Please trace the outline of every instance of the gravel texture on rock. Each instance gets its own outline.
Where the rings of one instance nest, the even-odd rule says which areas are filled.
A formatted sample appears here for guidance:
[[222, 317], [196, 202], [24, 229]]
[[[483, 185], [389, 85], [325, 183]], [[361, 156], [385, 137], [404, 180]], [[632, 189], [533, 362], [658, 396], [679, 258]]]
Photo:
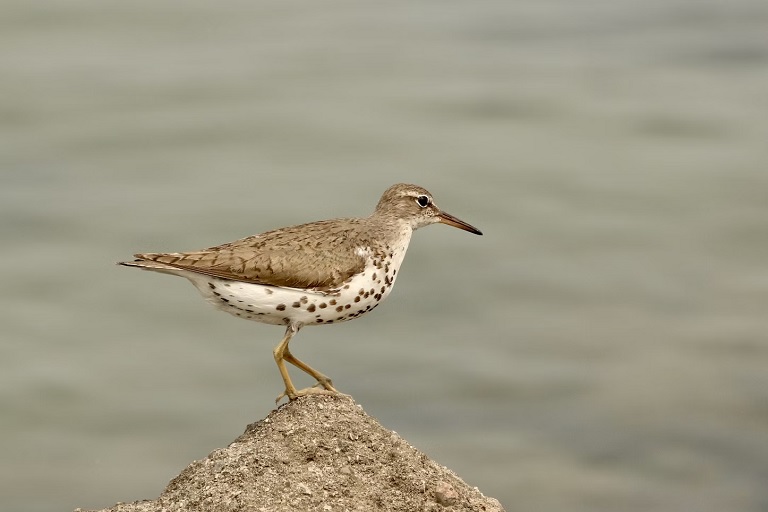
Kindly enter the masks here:
[[248, 426], [245, 432], [226, 448], [215, 450], [204, 459], [192, 463], [170, 482], [160, 497], [154, 500], [118, 504], [104, 511], [117, 512], [204, 511], [228, 512], [233, 511], [408, 511], [504, 511], [498, 501], [483, 495], [477, 488], [469, 486], [450, 470], [438, 464], [368, 415], [350, 397], [315, 395], [300, 398], [273, 411], [264, 419]]

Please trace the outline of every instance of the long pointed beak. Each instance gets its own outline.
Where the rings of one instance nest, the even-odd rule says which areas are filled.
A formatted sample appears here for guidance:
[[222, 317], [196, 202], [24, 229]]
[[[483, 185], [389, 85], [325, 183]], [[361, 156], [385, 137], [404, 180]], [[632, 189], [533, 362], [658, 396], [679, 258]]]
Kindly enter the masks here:
[[483, 234], [480, 230], [469, 224], [441, 210], [437, 217], [440, 222], [449, 225], [469, 232], [477, 235], [481, 235]]

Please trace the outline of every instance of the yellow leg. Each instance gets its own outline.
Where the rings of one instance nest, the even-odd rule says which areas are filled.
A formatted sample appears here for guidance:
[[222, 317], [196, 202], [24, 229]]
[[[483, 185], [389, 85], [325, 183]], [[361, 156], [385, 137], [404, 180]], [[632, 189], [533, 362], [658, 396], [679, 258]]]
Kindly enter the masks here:
[[[308, 394], [340, 394], [333, 386], [331, 379], [311, 367], [302, 361], [293, 356], [288, 347], [289, 343], [292, 338], [302, 327], [302, 323], [292, 323], [287, 328], [283, 338], [273, 351], [275, 360], [285, 385], [285, 391], [277, 397], [276, 403], [286, 395], [290, 401], [295, 400], [298, 396], [302, 396]], [[318, 381], [318, 384], [314, 387], [298, 390], [294, 386], [288, 373], [285, 363], [286, 361], [310, 375]], [[317, 387], [322, 385], [322, 390]]]
[[338, 393], [338, 391], [333, 387], [331, 379], [308, 365], [294, 356], [293, 355], [286, 346], [283, 356], [283, 359], [315, 378], [322, 387], [331, 392]]
[[284, 354], [287, 350], [291, 338], [302, 328], [300, 323], [293, 324], [292, 322], [287, 328], [283, 338], [273, 351], [274, 358], [285, 385], [285, 391], [276, 400], [277, 403], [283, 396], [287, 396], [289, 400], [293, 400], [297, 398], [297, 391], [291, 380], [284, 362]]

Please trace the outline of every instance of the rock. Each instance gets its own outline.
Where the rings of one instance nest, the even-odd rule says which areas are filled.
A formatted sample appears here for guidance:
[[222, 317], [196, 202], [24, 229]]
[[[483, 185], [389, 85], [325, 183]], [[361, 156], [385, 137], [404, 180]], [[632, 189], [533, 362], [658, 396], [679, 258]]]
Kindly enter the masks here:
[[271, 412], [268, 417], [247, 427], [245, 433], [233, 441], [227, 448], [215, 450], [204, 459], [192, 463], [170, 482], [159, 498], [126, 504], [120, 503], [101, 512], [170, 512], [191, 510], [205, 512], [324, 510], [386, 510], [396, 512], [439, 511], [448, 506], [453, 511], [504, 512], [498, 501], [485, 496], [476, 488], [469, 486], [450, 470], [436, 463], [368, 415], [348, 397], [316, 395], [303, 397]]
[[437, 481], [435, 488], [435, 499], [438, 504], [446, 507], [454, 505], [460, 497], [453, 486], [446, 482], [442, 481]]

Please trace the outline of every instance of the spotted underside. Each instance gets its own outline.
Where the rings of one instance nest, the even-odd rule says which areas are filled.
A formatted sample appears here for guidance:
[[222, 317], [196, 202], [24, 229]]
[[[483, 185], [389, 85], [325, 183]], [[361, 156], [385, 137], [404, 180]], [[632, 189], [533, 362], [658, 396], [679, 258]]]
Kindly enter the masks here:
[[338, 288], [327, 290], [314, 290], [271, 286], [226, 279], [180, 270], [176, 272], [192, 282], [208, 302], [221, 310], [241, 318], [276, 325], [286, 325], [298, 322], [304, 325], [314, 325], [338, 323], [356, 318], [376, 308], [389, 294], [393, 286], [406, 249], [395, 249], [381, 258], [368, 257], [363, 271], [345, 280]]

